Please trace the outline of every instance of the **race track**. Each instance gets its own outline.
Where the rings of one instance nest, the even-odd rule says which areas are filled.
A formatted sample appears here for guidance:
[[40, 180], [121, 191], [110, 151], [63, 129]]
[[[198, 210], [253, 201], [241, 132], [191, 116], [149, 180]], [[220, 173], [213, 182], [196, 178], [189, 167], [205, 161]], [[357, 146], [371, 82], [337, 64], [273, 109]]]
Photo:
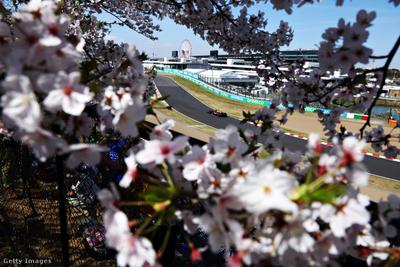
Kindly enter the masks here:
[[[164, 96], [169, 96], [166, 101], [169, 105], [179, 112], [200, 122], [216, 128], [224, 128], [228, 125], [234, 125], [242, 129], [250, 128], [254, 128], [255, 126], [248, 124], [240, 124], [239, 120], [229, 117], [223, 118], [207, 113], [211, 109], [205, 105], [183, 89], [172, 80], [168, 78], [158, 76], [155, 81], [160, 93]], [[364, 156], [364, 163], [367, 167], [370, 173], [377, 175], [400, 180], [400, 164], [399, 162], [368, 156]], [[294, 151], [298, 151], [306, 152], [306, 145], [307, 141], [286, 135], [283, 136], [283, 145], [290, 150]]]

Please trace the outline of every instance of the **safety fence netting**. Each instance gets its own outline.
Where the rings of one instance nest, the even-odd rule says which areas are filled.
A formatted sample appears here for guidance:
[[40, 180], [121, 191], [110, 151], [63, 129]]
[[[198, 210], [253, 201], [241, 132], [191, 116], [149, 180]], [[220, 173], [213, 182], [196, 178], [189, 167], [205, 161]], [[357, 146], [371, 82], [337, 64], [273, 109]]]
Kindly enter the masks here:
[[[73, 173], [58, 169], [56, 159], [50, 160], [45, 163], [35, 160], [26, 147], [14, 141], [11, 137], [1, 135], [0, 140], [0, 250], [1, 266], [12, 266], [17, 265], [34, 266], [38, 265], [45, 266], [115, 266], [115, 254], [105, 247], [105, 230], [102, 224], [101, 207], [96, 198], [96, 194], [102, 184], [107, 182], [93, 169], [83, 166]], [[68, 246], [63, 245], [63, 240], [67, 241]], [[62, 180], [57, 179], [62, 174]], [[62, 230], [63, 222], [66, 227]]]

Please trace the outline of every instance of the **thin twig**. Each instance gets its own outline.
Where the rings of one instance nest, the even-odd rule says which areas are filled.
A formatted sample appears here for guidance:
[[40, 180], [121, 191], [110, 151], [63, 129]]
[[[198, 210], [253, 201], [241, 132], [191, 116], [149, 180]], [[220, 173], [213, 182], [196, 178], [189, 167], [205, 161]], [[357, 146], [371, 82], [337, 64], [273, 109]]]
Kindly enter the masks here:
[[375, 59], [381, 59], [388, 58], [388, 55], [383, 55], [381, 56], [371, 56], [368, 58]]

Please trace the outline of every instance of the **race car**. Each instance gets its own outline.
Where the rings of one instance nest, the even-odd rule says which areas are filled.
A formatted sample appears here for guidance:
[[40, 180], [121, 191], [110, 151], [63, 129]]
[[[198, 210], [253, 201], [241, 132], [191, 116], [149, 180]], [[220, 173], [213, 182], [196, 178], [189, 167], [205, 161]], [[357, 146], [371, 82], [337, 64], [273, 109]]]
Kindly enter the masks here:
[[219, 111], [216, 109], [211, 109], [207, 112], [210, 114], [220, 117], [227, 117], [227, 113], [220, 111]]

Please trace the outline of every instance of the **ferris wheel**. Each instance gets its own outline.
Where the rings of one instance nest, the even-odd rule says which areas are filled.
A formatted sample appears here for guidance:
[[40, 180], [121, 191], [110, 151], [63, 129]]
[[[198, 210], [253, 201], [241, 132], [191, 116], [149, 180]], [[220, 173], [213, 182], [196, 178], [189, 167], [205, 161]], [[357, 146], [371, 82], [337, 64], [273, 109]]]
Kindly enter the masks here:
[[181, 60], [182, 59], [189, 59], [191, 57], [192, 51], [192, 47], [190, 43], [186, 38], [185, 40], [183, 40], [180, 46], [180, 50], [179, 51]]

